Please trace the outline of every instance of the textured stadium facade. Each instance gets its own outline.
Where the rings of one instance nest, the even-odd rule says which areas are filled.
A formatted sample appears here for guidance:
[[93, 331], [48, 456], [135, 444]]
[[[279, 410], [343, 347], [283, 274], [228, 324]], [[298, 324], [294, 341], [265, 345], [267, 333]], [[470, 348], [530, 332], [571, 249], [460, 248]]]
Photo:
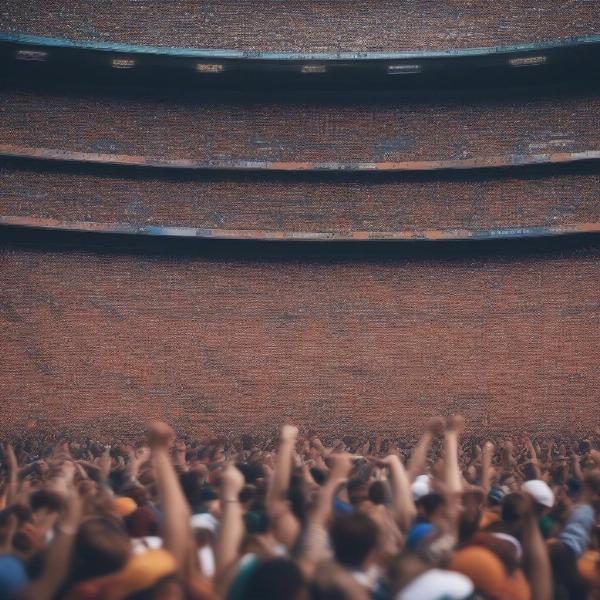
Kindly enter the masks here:
[[185, 2], [21, 3], [11, 0], [0, 11], [0, 353], [0, 396], [4, 403], [3, 434], [32, 430], [104, 435], [135, 435], [147, 418], [162, 417], [190, 434], [269, 433], [286, 419], [329, 435], [363, 432], [414, 435], [430, 415], [463, 411], [473, 431], [586, 432], [600, 396], [599, 344], [600, 298], [600, 142], [597, 62], [600, 58], [600, 17], [592, 1], [570, 2], [558, 12], [554, 1], [411, 3], [381, 2], [373, 9], [356, 2]]

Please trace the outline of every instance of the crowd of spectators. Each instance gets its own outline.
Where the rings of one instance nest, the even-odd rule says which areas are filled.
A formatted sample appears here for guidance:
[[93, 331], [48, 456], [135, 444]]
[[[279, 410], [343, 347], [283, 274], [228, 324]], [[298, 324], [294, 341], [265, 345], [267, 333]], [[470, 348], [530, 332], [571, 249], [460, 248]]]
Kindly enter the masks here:
[[3, 446], [1, 454], [0, 531], [0, 599], [65, 600], [369, 600], [503, 600], [600, 599], [600, 451], [600, 431], [586, 439], [508, 437], [485, 439], [465, 435], [462, 417], [433, 418], [416, 445], [389, 439], [341, 439], [325, 444], [316, 435], [283, 425], [278, 440], [254, 440], [250, 435], [234, 440], [196, 440], [177, 436], [167, 424], [155, 421], [137, 443], [116, 442], [108, 446], [92, 440], [49, 443], [31, 436]]

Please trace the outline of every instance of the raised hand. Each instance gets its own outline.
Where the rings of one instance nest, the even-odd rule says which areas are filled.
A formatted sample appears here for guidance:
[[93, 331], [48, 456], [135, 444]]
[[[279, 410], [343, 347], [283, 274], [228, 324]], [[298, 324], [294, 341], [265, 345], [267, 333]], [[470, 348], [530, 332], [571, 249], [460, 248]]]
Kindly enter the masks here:
[[330, 459], [331, 461], [330, 478], [341, 481], [347, 478], [352, 468], [352, 459], [350, 454], [346, 453], [337, 453], [331, 455]]
[[222, 498], [226, 501], [237, 501], [240, 492], [245, 484], [245, 480], [243, 475], [233, 464], [229, 464], [223, 471], [221, 476], [222, 490]]
[[148, 444], [151, 449], [159, 449], [168, 450], [172, 445], [176, 437], [173, 429], [167, 424], [161, 421], [155, 421], [150, 423], [147, 429], [147, 438]]
[[455, 432], [459, 435], [463, 433], [465, 428], [465, 423], [463, 415], [451, 415], [447, 420], [447, 430]]
[[439, 436], [443, 434], [446, 428], [446, 422], [441, 416], [437, 416], [430, 419], [427, 425], [427, 429], [431, 434], [435, 436]]
[[293, 442], [297, 439], [298, 433], [298, 427], [291, 425], [284, 425], [281, 430], [281, 442]]

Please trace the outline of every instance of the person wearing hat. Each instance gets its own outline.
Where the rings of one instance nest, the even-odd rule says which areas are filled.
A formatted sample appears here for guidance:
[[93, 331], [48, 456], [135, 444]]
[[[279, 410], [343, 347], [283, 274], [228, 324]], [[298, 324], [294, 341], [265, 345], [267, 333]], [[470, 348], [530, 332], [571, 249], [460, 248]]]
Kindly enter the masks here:
[[0, 555], [0, 598], [12, 598], [25, 589], [29, 581], [25, 567], [22, 561], [18, 558], [10, 554]]
[[449, 565], [450, 570], [455, 571], [469, 578], [477, 591], [494, 600], [512, 600], [508, 595], [508, 575], [505, 568], [499, 558], [490, 550], [482, 546], [469, 546], [455, 553]]
[[395, 600], [466, 600], [472, 596], [474, 589], [473, 582], [466, 576], [460, 573], [439, 569], [429, 569], [416, 578], [396, 595]]
[[127, 517], [133, 513], [138, 507], [137, 503], [131, 498], [126, 496], [121, 496], [113, 498], [111, 505], [111, 512], [116, 516], [123, 518]]
[[534, 502], [534, 511], [537, 517], [539, 528], [544, 538], [549, 538], [554, 527], [554, 521], [548, 514], [553, 507], [555, 502], [555, 497], [553, 492], [546, 482], [539, 480], [528, 480], [522, 484], [522, 490], [530, 495]]
[[115, 573], [81, 582], [70, 591], [65, 600], [123, 600], [131, 595], [156, 586], [159, 582], [177, 572], [177, 564], [175, 558], [168, 551], [161, 549], [147, 551], [141, 554], [133, 554], [122, 569]]

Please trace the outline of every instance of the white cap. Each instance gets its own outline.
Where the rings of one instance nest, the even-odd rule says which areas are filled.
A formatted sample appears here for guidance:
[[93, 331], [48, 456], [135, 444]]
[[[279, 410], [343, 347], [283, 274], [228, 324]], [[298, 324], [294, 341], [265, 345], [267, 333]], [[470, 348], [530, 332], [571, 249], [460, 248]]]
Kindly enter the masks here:
[[517, 560], [521, 560], [523, 553], [522, 545], [514, 536], [501, 532], [493, 532], [492, 536], [505, 541], [509, 543], [513, 546]]
[[419, 576], [397, 594], [395, 600], [463, 600], [473, 593], [474, 586], [471, 580], [467, 577], [458, 573], [437, 569], [431, 569]]
[[144, 536], [146, 537], [132, 539], [132, 549], [134, 554], [143, 554], [149, 550], [153, 550], [162, 548], [163, 543], [162, 538], [157, 536]]
[[212, 533], [216, 533], [218, 529], [219, 525], [218, 521], [214, 516], [209, 513], [201, 513], [192, 515], [190, 523], [193, 530], [204, 529], [209, 531]]
[[415, 501], [428, 494], [431, 492], [430, 480], [428, 475], [420, 475], [416, 477], [416, 478], [411, 487], [412, 495]]
[[554, 505], [554, 494], [548, 485], [543, 480], [528, 480], [522, 486], [522, 490], [525, 491], [531, 495], [537, 503], [550, 508]]

